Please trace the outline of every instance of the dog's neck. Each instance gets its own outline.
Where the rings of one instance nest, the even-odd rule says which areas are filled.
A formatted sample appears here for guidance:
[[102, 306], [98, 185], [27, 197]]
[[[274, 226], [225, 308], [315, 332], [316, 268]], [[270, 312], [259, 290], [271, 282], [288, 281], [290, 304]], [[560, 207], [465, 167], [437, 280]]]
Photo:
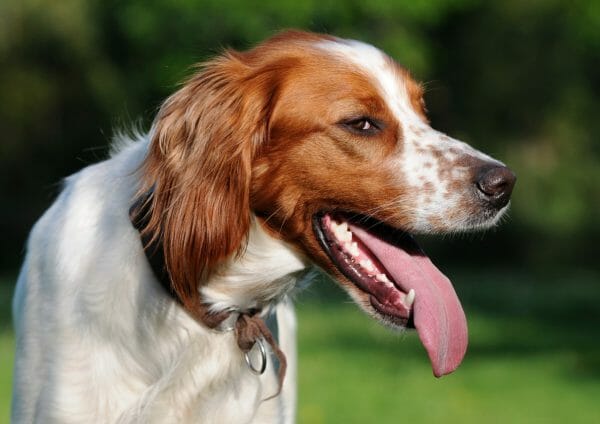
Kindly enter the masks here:
[[225, 310], [238, 310], [265, 309], [280, 302], [283, 298], [293, 290], [300, 274], [308, 268], [308, 262], [288, 244], [282, 240], [270, 236], [262, 227], [257, 218], [253, 217], [245, 249], [239, 256], [230, 258], [224, 263], [219, 268], [202, 287], [200, 291], [202, 299], [205, 303], [210, 305], [211, 312], [217, 312]]

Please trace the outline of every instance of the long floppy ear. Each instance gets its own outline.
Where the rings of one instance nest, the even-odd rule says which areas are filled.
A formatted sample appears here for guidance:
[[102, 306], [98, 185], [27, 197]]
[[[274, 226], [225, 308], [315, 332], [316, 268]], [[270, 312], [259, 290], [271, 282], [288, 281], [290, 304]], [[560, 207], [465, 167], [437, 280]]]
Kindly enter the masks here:
[[275, 84], [262, 76], [252, 75], [252, 70], [241, 53], [227, 52], [222, 56], [203, 65], [202, 70], [188, 80], [182, 88], [165, 101], [154, 122], [148, 154], [142, 169], [142, 186], [139, 194], [148, 193], [144, 209], [147, 213], [142, 230], [142, 239], [161, 246], [172, 289], [185, 306], [192, 308], [198, 300], [198, 286], [218, 264], [244, 247], [251, 220], [250, 195], [251, 162], [257, 148], [266, 136], [270, 101]]

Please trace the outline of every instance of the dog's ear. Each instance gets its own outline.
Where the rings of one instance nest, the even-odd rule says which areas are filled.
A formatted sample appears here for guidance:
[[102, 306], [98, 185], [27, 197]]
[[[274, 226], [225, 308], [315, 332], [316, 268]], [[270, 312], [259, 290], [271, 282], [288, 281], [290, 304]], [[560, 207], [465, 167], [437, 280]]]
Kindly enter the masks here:
[[267, 79], [256, 75], [241, 53], [229, 52], [207, 64], [163, 104], [152, 127], [149, 150], [142, 169], [142, 184], [140, 195], [147, 192], [145, 226], [141, 230], [143, 240], [161, 246], [167, 273], [171, 281], [171, 288], [186, 306], [192, 307], [198, 298], [198, 285], [226, 258], [237, 253], [244, 248], [251, 220], [250, 193], [251, 163], [255, 152], [267, 134], [269, 103], [276, 85]]

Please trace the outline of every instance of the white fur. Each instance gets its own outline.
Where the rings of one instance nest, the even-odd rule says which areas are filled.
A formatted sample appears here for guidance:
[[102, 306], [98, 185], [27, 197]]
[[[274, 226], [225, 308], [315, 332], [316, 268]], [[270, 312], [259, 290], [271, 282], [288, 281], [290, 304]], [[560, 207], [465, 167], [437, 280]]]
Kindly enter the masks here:
[[278, 391], [272, 363], [269, 360], [268, 373], [260, 378], [250, 372], [231, 332], [208, 330], [189, 317], [158, 284], [146, 260], [137, 231], [129, 224], [128, 211], [136, 188], [136, 170], [145, 156], [148, 140], [140, 140], [125, 147], [107, 161], [91, 166], [68, 178], [58, 199], [36, 224], [28, 241], [28, 251], [18, 282], [13, 305], [17, 340], [12, 419], [16, 423], [90, 423], [94, 422], [147, 423], [206, 423], [293, 422], [295, 406], [295, 321], [293, 309], [285, 297], [294, 285], [295, 275], [306, 266], [287, 246], [267, 235], [256, 223], [252, 226], [247, 250], [239, 259], [230, 261], [206, 287], [203, 293], [219, 309], [234, 306], [264, 306], [278, 303], [277, 312], [281, 343], [290, 364], [282, 395], [267, 401], [261, 401]]

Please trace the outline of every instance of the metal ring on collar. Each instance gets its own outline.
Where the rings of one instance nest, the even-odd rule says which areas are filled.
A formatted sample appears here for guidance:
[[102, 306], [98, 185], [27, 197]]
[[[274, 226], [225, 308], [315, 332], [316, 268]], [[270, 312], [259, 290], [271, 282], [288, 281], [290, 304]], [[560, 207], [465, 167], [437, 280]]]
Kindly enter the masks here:
[[251, 371], [257, 375], [261, 375], [265, 372], [267, 363], [267, 358], [266, 349], [262, 340], [263, 339], [257, 339], [255, 344], [258, 344], [260, 352], [261, 358], [261, 363], [259, 368], [255, 367], [250, 357], [250, 353], [253, 349], [253, 348], [248, 352], [245, 353], [244, 356], [246, 363]]
[[235, 328], [235, 326], [240, 314], [237, 312], [231, 312], [229, 316], [224, 320], [218, 326], [213, 329], [219, 333], [223, 333], [233, 331]]

